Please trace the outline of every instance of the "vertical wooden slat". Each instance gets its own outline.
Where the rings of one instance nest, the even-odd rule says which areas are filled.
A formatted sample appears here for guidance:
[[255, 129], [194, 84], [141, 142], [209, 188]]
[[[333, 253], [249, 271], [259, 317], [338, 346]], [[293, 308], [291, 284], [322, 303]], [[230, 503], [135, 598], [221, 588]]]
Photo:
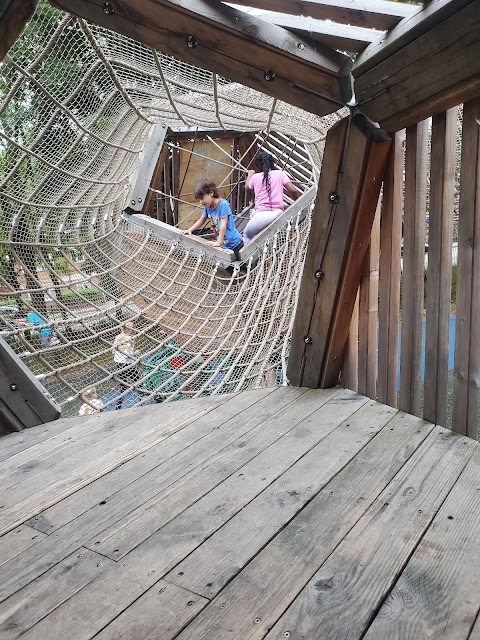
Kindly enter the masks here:
[[389, 136], [358, 113], [354, 115], [351, 124], [346, 118], [328, 131], [320, 179], [293, 332], [287, 376], [295, 386], [326, 387], [337, 384], [363, 264], [367, 249], [391, 140]]
[[[150, 185], [150, 188], [161, 189], [161, 181], [162, 171], [168, 152], [168, 145], [164, 144], [161, 150], [155, 167]], [[156, 217], [154, 214], [153, 205], [156, 194], [149, 189], [144, 200], [143, 213], [152, 217]]]
[[359, 301], [359, 359], [358, 392], [376, 400], [377, 362], [377, 330], [378, 306], [379, 258], [379, 240], [380, 207], [378, 204], [373, 224], [369, 248], [366, 256], [360, 288]]
[[172, 226], [178, 224], [179, 214], [178, 200], [182, 184], [182, 178], [180, 174], [180, 151], [178, 147], [174, 147], [172, 150], [172, 187], [173, 193], [175, 198], [173, 202], [173, 213]]
[[358, 352], [359, 330], [359, 296], [357, 292], [356, 301], [353, 310], [348, 339], [345, 351], [342, 368], [341, 377], [341, 382], [344, 387], [358, 392]]
[[[164, 191], [167, 195], [172, 193], [171, 179], [171, 169], [172, 165], [171, 160], [171, 156], [170, 151], [166, 156], [163, 169], [163, 173]], [[173, 216], [172, 203], [171, 198], [166, 197], [164, 202], [165, 204], [163, 209], [164, 211], [165, 219], [164, 221], [168, 224], [173, 225]]]
[[429, 240], [426, 307], [425, 377], [424, 394], [424, 418], [433, 423], [446, 427], [448, 408], [447, 403], [449, 336], [449, 324], [451, 301], [452, 243], [455, 176], [455, 158], [456, 126], [458, 109], [454, 108], [433, 118], [432, 127], [429, 214]]
[[480, 367], [480, 173], [480, 97], [464, 104], [463, 117], [461, 171], [459, 223], [458, 258], [456, 314], [454, 399], [452, 427], [457, 432], [478, 439], [478, 411]]
[[395, 133], [384, 180], [380, 233], [380, 244], [381, 248], [379, 274], [380, 278], [379, 289], [379, 331], [377, 400], [393, 407], [397, 407], [397, 384], [398, 338], [400, 311], [401, 245], [404, 162], [403, 146], [405, 138], [405, 130]]
[[403, 285], [401, 311], [401, 351], [399, 408], [409, 413], [421, 416], [421, 359], [423, 308], [424, 298], [426, 193], [428, 138], [428, 121], [423, 121], [408, 128], [406, 134], [405, 191], [404, 220]]

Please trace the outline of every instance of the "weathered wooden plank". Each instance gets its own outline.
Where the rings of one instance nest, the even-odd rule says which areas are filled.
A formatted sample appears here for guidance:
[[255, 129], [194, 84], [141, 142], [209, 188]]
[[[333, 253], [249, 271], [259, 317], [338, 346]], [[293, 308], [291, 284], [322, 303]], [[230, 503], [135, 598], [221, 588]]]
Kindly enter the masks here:
[[104, 12], [104, 3], [99, 0], [50, 0], [53, 5], [100, 25], [133, 38], [196, 66], [202, 67], [319, 115], [330, 113], [351, 99], [352, 93], [349, 73], [352, 62], [345, 56], [304, 38], [300, 38], [281, 28], [213, 0], [117, 0], [113, 12]]
[[[180, 513], [170, 526], [176, 531], [179, 527], [179, 519], [189, 523], [188, 545], [193, 541], [196, 521], [195, 514], [203, 521], [209, 505], [212, 514], [207, 521], [210, 528], [219, 512], [224, 519], [229, 509], [242, 507], [266, 486], [344, 419], [365, 403], [366, 399], [345, 390], [322, 406], [315, 430], [302, 438], [298, 434], [304, 432], [303, 422], [318, 408], [318, 398], [312, 393], [301, 395], [290, 403], [271, 419], [262, 421], [259, 429], [240, 438], [166, 491], [158, 494], [115, 524], [85, 543], [87, 547], [115, 560], [120, 559]], [[161, 548], [169, 547], [167, 531]], [[198, 528], [200, 534], [207, 525]]]
[[1, 565], [13, 558], [29, 547], [45, 537], [45, 534], [34, 529], [26, 525], [21, 525], [21, 526], [0, 537], [0, 565]]
[[358, 366], [359, 334], [359, 298], [357, 294], [351, 320], [348, 338], [343, 361], [341, 375], [341, 385], [352, 390], [358, 393]]
[[[262, 399], [268, 397], [273, 390], [260, 389], [245, 392], [238, 396], [232, 397], [214, 412], [199, 418], [189, 425], [189, 428], [173, 434], [169, 439], [150, 449], [141, 456], [133, 459], [40, 513], [29, 521], [30, 526], [50, 534], [102, 502], [108, 501], [110, 509], [112, 496], [120, 502], [128, 503], [127, 492], [131, 491], [147, 500], [151, 495], [152, 489], [160, 490], [166, 474], [173, 483], [181, 474], [182, 467], [192, 470], [192, 463], [199, 464], [233, 439], [238, 437], [243, 433], [244, 427], [248, 430], [251, 417], [249, 412], [264, 415], [266, 405], [261, 403]], [[237, 417], [240, 412], [243, 418], [242, 428], [239, 427]], [[131, 485], [122, 495], [121, 490]], [[192, 445], [196, 446], [192, 456]]]
[[292, 16], [283, 13], [262, 11], [256, 17], [287, 29], [296, 33], [301, 37], [305, 36], [316, 40], [331, 48], [343, 51], [359, 52], [363, 50], [366, 46], [379, 38], [382, 34], [377, 31], [370, 28], [365, 28], [348, 25], [344, 25], [324, 20], [320, 21], [312, 18]]
[[[455, 12], [418, 37], [408, 41], [401, 49], [363, 74], [357, 68], [355, 90], [361, 110], [369, 117], [378, 122], [387, 130], [398, 130], [477, 96], [480, 89], [480, 43], [478, 36], [480, 25], [480, 3], [476, 0]], [[465, 4], [463, 0], [457, 3], [461, 6]], [[374, 57], [370, 63], [376, 62]]]
[[477, 447], [472, 457], [424, 536], [402, 574], [385, 601], [365, 636], [365, 640], [395, 640], [399, 638], [447, 638], [451, 640], [465, 640], [480, 608], [480, 548], [478, 544], [480, 533], [480, 502], [479, 498], [480, 448]]
[[4, 59], [9, 49], [15, 42], [34, 13], [37, 4], [37, 0], [2, 0], [0, 3], [0, 62]]
[[[61, 528], [56, 533], [41, 541], [23, 553], [13, 562], [6, 563], [2, 568], [2, 580], [0, 584], [0, 601], [7, 597], [71, 553], [97, 533], [119, 520], [139, 505], [171, 485], [198, 467], [215, 452], [220, 450], [237, 439], [242, 443], [242, 437], [251, 430], [261, 428], [262, 422], [267, 420], [283, 409], [286, 403], [305, 392], [305, 390], [297, 390], [292, 396], [291, 389], [282, 388], [274, 391], [275, 400], [265, 393], [266, 399], [243, 411], [241, 428], [238, 419], [238, 412], [228, 421], [233, 430], [229, 433], [217, 428], [222, 422], [215, 424], [215, 420], [209, 416], [215, 431], [219, 436], [218, 441], [208, 437], [203, 438], [198, 445], [186, 448], [184, 455], [173, 456], [164, 464], [139, 478], [112, 495], [99, 500], [93, 507]], [[317, 392], [315, 401], [319, 404], [336, 395], [339, 390], [330, 390], [326, 392]], [[194, 494], [189, 502], [186, 496], [187, 506], [196, 499]]]
[[113, 562], [89, 550], [82, 548], [58, 564], [39, 578], [18, 592], [0, 605], [0, 637], [4, 640], [13, 640], [29, 629], [77, 592], [84, 588]]
[[[396, 410], [370, 401], [346, 420], [266, 489], [254, 500], [167, 575], [165, 579], [211, 599], [265, 546], [348, 462], [395, 416]], [[302, 425], [317, 427], [316, 420], [321, 417], [314, 414]]]
[[130, 640], [134, 638], [140, 640], [171, 640], [208, 604], [208, 600], [201, 597], [197, 594], [163, 581], [161, 581], [130, 606], [102, 631], [96, 636], [96, 640]]
[[440, 507], [473, 453], [474, 443], [437, 427], [433, 434], [405, 465], [398, 475], [377, 499], [312, 578], [269, 634], [273, 640], [280, 640], [288, 630], [292, 637], [305, 637], [311, 640], [332, 640], [340, 635], [361, 638], [369, 623], [372, 612], [379, 607]]
[[[238, 487], [238, 494], [230, 490], [228, 480], [219, 487], [219, 493], [212, 492], [202, 501], [197, 502], [188, 513], [181, 514], [108, 570], [102, 573], [94, 583], [58, 608], [54, 614], [38, 624], [25, 635], [25, 640], [48, 637], [54, 640], [73, 634], [76, 640], [90, 639], [154, 584], [170, 569], [207, 538], [248, 502], [247, 493], [252, 492], [258, 493], [268, 480], [262, 482], [261, 477], [267, 478], [271, 471], [269, 457], [265, 456], [260, 464], [248, 474], [231, 476], [232, 487]], [[350, 392], [350, 412], [366, 399]], [[280, 462], [272, 459], [272, 467]], [[331, 421], [338, 425], [338, 420], [332, 417]], [[293, 437], [288, 442], [293, 447]], [[348, 391], [341, 391], [347, 397]], [[336, 404], [337, 411], [342, 405]]]
[[378, 370], [377, 395], [378, 400], [394, 407], [397, 406], [397, 372], [398, 350], [398, 332], [400, 312], [401, 245], [402, 229], [402, 214], [404, 163], [403, 145], [406, 132], [400, 131], [393, 136], [393, 142], [387, 166], [383, 187], [383, 196], [380, 231], [380, 244], [381, 248], [379, 270], [379, 303]]
[[417, 8], [406, 4], [379, 0], [357, 0], [353, 3], [349, 0], [302, 0], [294, 2], [290, 0], [239, 0], [236, 4], [295, 15], [304, 16], [346, 24], [383, 30], [391, 28], [403, 19], [416, 13]]
[[246, 637], [256, 640], [263, 637], [288, 607], [310, 578], [398, 472], [431, 430], [432, 426], [417, 418], [400, 413], [331, 482], [303, 510], [294, 520], [278, 534], [222, 592], [179, 636], [179, 640], [208, 640], [214, 637]]
[[360, 113], [352, 118], [345, 119], [328, 131], [317, 197], [313, 217], [292, 338], [288, 367], [288, 378], [296, 386], [322, 387], [336, 384], [347, 339], [353, 309], [361, 276], [361, 271], [367, 248], [391, 139], [384, 132], [368, 123]]
[[455, 154], [458, 108], [433, 117], [432, 128], [429, 210], [429, 236], [426, 305], [425, 376], [424, 391], [424, 418], [436, 424], [446, 427], [447, 422], [449, 335], [449, 325], [451, 309], [452, 248], [455, 177]]
[[480, 367], [480, 324], [477, 320], [480, 316], [480, 129], [480, 98], [464, 104], [463, 117], [458, 241], [458, 258], [456, 302], [456, 320], [453, 411], [452, 426], [453, 430], [478, 440], [478, 414]]
[[474, 625], [469, 636], [468, 635], [468, 640], [480, 640], [480, 615], [479, 615]]
[[424, 296], [426, 195], [428, 139], [428, 122], [424, 121], [407, 129], [406, 136], [404, 227], [403, 276], [401, 312], [401, 347], [399, 408], [415, 415], [421, 415], [421, 359], [423, 308]]
[[376, 400], [377, 368], [377, 338], [378, 304], [379, 258], [380, 248], [379, 244], [380, 224], [380, 203], [378, 203], [367, 253], [364, 264], [359, 297], [359, 383], [358, 392]]
[[[148, 422], [141, 434], [138, 423], [136, 433], [125, 434], [121, 433], [116, 442], [112, 442], [110, 447], [105, 447], [91, 461], [80, 455], [76, 461], [77, 465], [71, 469], [68, 459], [36, 475], [38, 490], [33, 492], [30, 483], [26, 481], [6, 491], [2, 497], [2, 502], [7, 506], [2, 511], [0, 517], [0, 533], [5, 533], [47, 507], [55, 503], [131, 459], [135, 457], [169, 437], [173, 433], [193, 420], [188, 409], [184, 418], [178, 419], [178, 413], [170, 422], [166, 420], [161, 429]], [[209, 412], [215, 406], [209, 403], [203, 409], [197, 408], [196, 416]]]

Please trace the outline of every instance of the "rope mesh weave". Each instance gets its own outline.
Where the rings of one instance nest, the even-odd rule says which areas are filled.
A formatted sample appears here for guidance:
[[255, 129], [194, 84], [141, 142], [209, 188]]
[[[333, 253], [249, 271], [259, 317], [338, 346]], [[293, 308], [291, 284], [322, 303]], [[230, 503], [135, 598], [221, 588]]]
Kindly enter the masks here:
[[[0, 329], [4, 338], [45, 385], [68, 416], [77, 413], [83, 391], [94, 385], [106, 408], [220, 393], [284, 382], [289, 340], [311, 217], [293, 220], [264, 246], [258, 262], [246, 264], [242, 273], [226, 274], [205, 251], [194, 252], [155, 236], [121, 217], [129, 184], [151, 124], [161, 122], [172, 128], [191, 127], [257, 132], [268, 129], [279, 133], [266, 141], [283, 167], [301, 176], [310, 173], [314, 182], [318, 174], [326, 131], [342, 114], [320, 118], [222, 77], [181, 62], [141, 44], [62, 13], [41, 0], [33, 19], [2, 65], [0, 76], [0, 303]], [[122, 368], [113, 362], [112, 343], [126, 319], [134, 322], [134, 363]], [[306, 149], [311, 165], [299, 173], [297, 164], [302, 157], [280, 141], [294, 139]], [[46, 323], [33, 327], [18, 320], [34, 309]], [[48, 343], [41, 335], [49, 332]]]

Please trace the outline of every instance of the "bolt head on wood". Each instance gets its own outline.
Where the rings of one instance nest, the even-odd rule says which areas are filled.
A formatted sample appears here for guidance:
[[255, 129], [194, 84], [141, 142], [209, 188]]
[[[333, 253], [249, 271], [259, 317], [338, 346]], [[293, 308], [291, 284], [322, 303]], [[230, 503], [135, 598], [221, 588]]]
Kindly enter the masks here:
[[264, 74], [264, 77], [266, 81], [272, 81], [275, 79], [276, 75], [274, 71], [269, 69], [270, 70], [266, 70]]
[[108, 15], [112, 15], [114, 12], [115, 11], [113, 6], [111, 3], [107, 2], [106, 1], [103, 5], [103, 9], [104, 13]]
[[198, 44], [198, 42], [194, 36], [190, 35], [189, 35], [186, 40], [188, 48], [195, 48]]

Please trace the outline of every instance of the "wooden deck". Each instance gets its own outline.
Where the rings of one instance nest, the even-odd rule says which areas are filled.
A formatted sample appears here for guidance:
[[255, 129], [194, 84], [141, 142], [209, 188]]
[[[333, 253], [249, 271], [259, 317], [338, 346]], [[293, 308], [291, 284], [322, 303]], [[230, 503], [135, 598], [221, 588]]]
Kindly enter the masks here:
[[319, 390], [276, 388], [62, 420], [0, 439], [1, 498], [0, 503], [0, 640], [114, 640], [194, 640], [263, 639], [480, 640], [480, 444], [343, 389]]

